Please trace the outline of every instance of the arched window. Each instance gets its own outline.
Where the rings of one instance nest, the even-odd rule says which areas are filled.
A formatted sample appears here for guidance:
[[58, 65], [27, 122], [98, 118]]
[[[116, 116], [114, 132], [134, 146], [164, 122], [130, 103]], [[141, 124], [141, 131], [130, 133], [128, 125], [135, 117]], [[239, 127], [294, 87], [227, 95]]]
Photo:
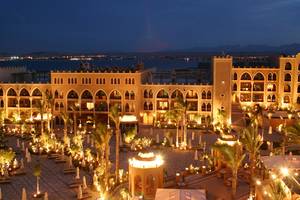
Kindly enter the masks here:
[[55, 110], [59, 110], [59, 103], [57, 101], [55, 104]]
[[86, 90], [82, 93], [81, 98], [82, 99], [93, 99], [93, 97], [91, 93], [87, 90]]
[[268, 80], [271, 81], [273, 80], [273, 75], [274, 74], [270, 73], [268, 75]]
[[286, 75], [285, 73], [284, 81], [291, 81], [291, 75], [287, 73]]
[[298, 82], [300, 82], [300, 73], [298, 76]]
[[7, 96], [17, 96], [17, 94], [14, 89], [10, 88], [7, 93]]
[[149, 98], [153, 98], [153, 93], [151, 89], [149, 91]]
[[272, 98], [271, 95], [268, 95], [267, 98], [267, 102], [272, 102]]
[[176, 90], [172, 93], [171, 98], [179, 98], [183, 99], [183, 95], [181, 91], [177, 90]]
[[54, 95], [55, 93], [55, 98], [58, 98], [59, 97], [58, 92], [56, 89], [55, 91]]
[[110, 99], [119, 100], [121, 99], [121, 95], [118, 91], [114, 90], [115, 91], [111, 92], [110, 97]]
[[237, 73], [234, 73], [233, 79], [236, 80], [237, 80]]
[[144, 90], [144, 98], [149, 98], [148, 91], [146, 90]]
[[67, 98], [70, 99], [78, 99], [78, 94], [73, 90], [72, 90], [68, 93]]
[[161, 90], [157, 93], [157, 98], [169, 98], [169, 95], [167, 91], [163, 89]]
[[41, 91], [37, 88], [32, 92], [32, 96], [42, 96], [42, 95]]
[[64, 105], [61, 101], [60, 106], [60, 108], [63, 109], [64, 107]]
[[300, 93], [300, 85], [298, 85], [297, 89], [297, 93]]
[[135, 99], [135, 94], [132, 90], [130, 93], [130, 99], [133, 100]]
[[153, 110], [153, 103], [151, 101], [149, 104], [149, 110]]
[[211, 91], [208, 91], [207, 94], [207, 99], [211, 99]]
[[198, 99], [198, 95], [196, 91], [192, 90], [189, 90], [188, 92], [187, 90], [186, 99]]
[[20, 91], [20, 96], [30, 96], [28, 91], [24, 88]]
[[133, 78], [132, 80], [132, 84], [135, 84], [135, 79]]
[[292, 68], [292, 66], [290, 62], [287, 62], [285, 66], [285, 70], [291, 70]]
[[107, 98], [107, 97], [104, 91], [100, 90], [96, 93], [96, 99], [106, 100]]
[[288, 96], [284, 96], [284, 100], [283, 98], [284, 102], [285, 103], [290, 103], [290, 97]]
[[4, 89], [0, 88], [0, 96], [3, 96], [3, 90]]
[[144, 102], [144, 110], [148, 110], [148, 103], [146, 102]]
[[129, 77], [128, 84], [131, 84], [131, 79]]
[[267, 91], [276, 91], [276, 85], [271, 83], [270, 82], [267, 86]]
[[233, 86], [233, 91], [237, 91], [237, 84], [235, 82]]
[[263, 74], [259, 73], [258, 73], [254, 76], [254, 80], [264, 80], [264, 78]]
[[286, 84], [284, 86], [284, 92], [291, 92], [291, 88], [290, 85]]
[[206, 104], [204, 102], [201, 107], [201, 111], [206, 111]]
[[128, 100], [129, 100], [129, 92], [127, 90], [125, 93], [125, 99]]
[[274, 81], [278, 78], [277, 77], [276, 73], [273, 73], [273, 79]]
[[299, 62], [298, 69], [299, 71], [300, 69], [300, 64]]
[[211, 104], [209, 102], [207, 105], [207, 111], [211, 111]]
[[201, 95], [202, 99], [206, 99], [206, 92], [204, 90]]
[[247, 73], [245, 73], [241, 76], [241, 80], [251, 80], [251, 76]]
[[300, 104], [300, 96], [298, 96], [297, 99], [297, 104]]
[[272, 102], [275, 102], [276, 101], [276, 97], [273, 93], [272, 98]]

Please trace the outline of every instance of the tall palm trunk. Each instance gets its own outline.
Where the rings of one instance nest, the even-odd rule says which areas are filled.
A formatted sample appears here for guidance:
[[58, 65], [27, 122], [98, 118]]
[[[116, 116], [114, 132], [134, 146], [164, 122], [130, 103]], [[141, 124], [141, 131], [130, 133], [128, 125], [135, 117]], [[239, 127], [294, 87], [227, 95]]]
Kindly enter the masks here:
[[74, 112], [76, 112], [74, 109], [73, 114], [73, 120], [74, 118], [73, 126], [74, 134], [77, 134], [77, 124], [76, 113]]
[[250, 184], [249, 188], [250, 186], [250, 195], [251, 197], [254, 193], [254, 184], [255, 170], [255, 166], [256, 160], [255, 155], [251, 154], [249, 155], [250, 163], [250, 181], [249, 186]]
[[182, 122], [183, 128], [183, 138], [184, 146], [187, 146], [187, 137], [186, 122], [186, 117], [184, 112], [183, 117], [183, 124]]
[[43, 116], [43, 112], [41, 112], [41, 132], [42, 136], [44, 132], [44, 123]]
[[176, 129], [176, 147], [179, 147], [179, 124], [177, 124]]
[[67, 135], [67, 123], [64, 119], [64, 137], [68, 136]]
[[109, 150], [110, 152], [109, 147], [109, 140], [108, 143], [104, 146], [106, 146], [105, 149], [105, 183], [106, 191], [108, 191], [109, 174], [109, 154], [110, 154]]
[[237, 170], [233, 170], [232, 173], [232, 199], [235, 199], [236, 195], [237, 185]]
[[39, 181], [40, 177], [38, 175], [36, 181], [37, 181], [36, 184], [37, 182], [36, 189], [36, 193], [39, 194], [40, 192], [40, 186]]
[[119, 180], [119, 158], [120, 160], [119, 155], [120, 137], [120, 129], [118, 124], [116, 127], [116, 162], [115, 171], [116, 181], [118, 184]]

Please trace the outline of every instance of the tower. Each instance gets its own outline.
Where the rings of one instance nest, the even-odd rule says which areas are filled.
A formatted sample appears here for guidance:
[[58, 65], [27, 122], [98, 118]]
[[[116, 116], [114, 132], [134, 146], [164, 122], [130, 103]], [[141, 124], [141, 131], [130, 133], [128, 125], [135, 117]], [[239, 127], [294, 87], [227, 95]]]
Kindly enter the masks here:
[[213, 111], [212, 116], [213, 114], [213, 120], [215, 121], [217, 117], [218, 110], [224, 110], [226, 114], [227, 122], [231, 123], [231, 118], [232, 90], [231, 81], [232, 61], [232, 57], [230, 56], [214, 56], [212, 61], [213, 69]]

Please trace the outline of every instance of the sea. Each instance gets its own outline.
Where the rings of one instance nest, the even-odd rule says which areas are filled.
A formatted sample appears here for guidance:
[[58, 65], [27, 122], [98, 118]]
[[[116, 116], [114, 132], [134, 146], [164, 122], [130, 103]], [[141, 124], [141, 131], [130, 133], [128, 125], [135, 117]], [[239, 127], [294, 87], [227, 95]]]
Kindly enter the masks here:
[[25, 66], [28, 70], [37, 71], [63, 70], [75, 70], [79, 68], [82, 63], [88, 63], [92, 68], [105, 67], [133, 67], [139, 63], [143, 63], [145, 68], [155, 68], [159, 70], [167, 70], [177, 68], [193, 68], [198, 66], [200, 59], [190, 59], [182, 58], [178, 59], [174, 58], [170, 59], [171, 58], [147, 58], [142, 60], [135, 58], [128, 59], [112, 58], [103, 58], [105, 59], [83, 60], [78, 60], [56, 59], [55, 60], [49, 59], [44, 59], [40, 60], [36, 59], [32, 60], [18, 60], [0, 61], [0, 67], [19, 66]]

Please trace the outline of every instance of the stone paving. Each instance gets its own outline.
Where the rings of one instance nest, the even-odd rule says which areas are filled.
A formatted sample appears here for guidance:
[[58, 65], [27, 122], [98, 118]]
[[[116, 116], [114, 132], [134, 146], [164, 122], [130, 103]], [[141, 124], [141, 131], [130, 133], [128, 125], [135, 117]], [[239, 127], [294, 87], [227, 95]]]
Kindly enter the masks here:
[[[31, 194], [36, 191], [36, 177], [33, 176], [33, 169], [38, 158], [40, 160], [42, 172], [40, 182], [40, 188], [41, 192], [48, 192], [49, 200], [68, 200], [77, 199], [77, 188], [71, 189], [69, 188], [69, 184], [74, 180], [75, 174], [70, 174], [66, 175], [63, 173], [64, 163], [58, 164], [53, 160], [46, 158], [46, 156], [42, 156], [32, 155], [32, 161], [29, 163], [24, 162], [25, 166], [26, 173], [25, 175], [13, 176], [11, 183], [7, 184], [1, 184], [0, 186], [2, 190], [3, 200], [21, 200], [21, 196], [22, 188], [25, 187], [27, 193], [28, 199], [32, 199]], [[81, 178], [86, 175], [87, 182], [88, 186], [92, 184], [91, 176], [87, 173], [81, 170], [80, 173]], [[88, 191], [91, 196], [90, 200], [95, 200], [97, 196], [96, 192]], [[10, 138], [9, 141], [10, 147], [16, 142], [15, 138]], [[23, 153], [17, 156], [21, 157]]]

